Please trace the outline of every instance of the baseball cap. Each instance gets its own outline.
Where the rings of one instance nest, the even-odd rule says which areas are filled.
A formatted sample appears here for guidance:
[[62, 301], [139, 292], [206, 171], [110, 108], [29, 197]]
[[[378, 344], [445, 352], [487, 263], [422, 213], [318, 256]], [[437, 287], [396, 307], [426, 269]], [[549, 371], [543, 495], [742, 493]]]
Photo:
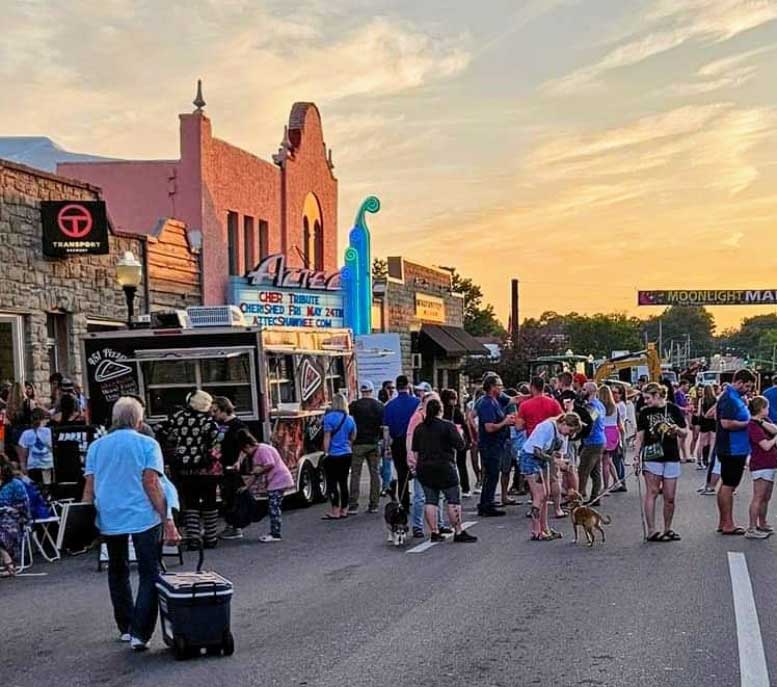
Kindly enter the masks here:
[[365, 391], [374, 392], [374, 386], [373, 382], [369, 380], [366, 380], [362, 382], [361, 381], [360, 388], [361, 391]]
[[431, 384], [427, 382], [423, 381], [414, 386], [415, 390], [422, 391], [426, 393], [433, 391]]

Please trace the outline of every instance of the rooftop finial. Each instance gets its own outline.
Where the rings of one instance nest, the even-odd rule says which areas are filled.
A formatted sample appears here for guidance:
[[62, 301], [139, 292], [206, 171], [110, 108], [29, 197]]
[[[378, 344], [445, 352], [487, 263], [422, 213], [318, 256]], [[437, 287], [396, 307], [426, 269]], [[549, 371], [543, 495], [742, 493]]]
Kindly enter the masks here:
[[196, 108], [196, 112], [202, 112], [203, 108], [206, 104], [202, 94], [202, 83], [201, 79], [197, 79], [197, 91], [196, 96], [193, 102]]

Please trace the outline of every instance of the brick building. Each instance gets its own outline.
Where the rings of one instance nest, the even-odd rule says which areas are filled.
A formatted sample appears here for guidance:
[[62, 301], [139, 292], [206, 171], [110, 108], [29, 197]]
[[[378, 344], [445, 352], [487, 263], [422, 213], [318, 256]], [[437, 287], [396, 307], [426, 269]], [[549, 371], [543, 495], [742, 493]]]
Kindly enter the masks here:
[[464, 311], [464, 297], [453, 291], [451, 271], [419, 264], [400, 257], [389, 257], [387, 261], [388, 271], [386, 279], [375, 283], [373, 305], [373, 332], [396, 332], [400, 336], [402, 368], [408, 376], [412, 375], [414, 382], [427, 381], [437, 388], [459, 388], [462, 363], [466, 355], [487, 355], [489, 351], [463, 329]]
[[145, 234], [163, 217], [176, 219], [185, 223], [191, 236], [201, 241], [203, 299], [205, 304], [227, 303], [230, 276], [242, 276], [262, 258], [275, 253], [285, 254], [287, 266], [332, 271], [338, 270], [337, 237], [337, 181], [332, 172], [331, 152], [326, 150], [319, 111], [313, 103], [294, 103], [278, 154], [269, 162], [213, 136], [211, 121], [202, 110], [204, 103], [198, 94], [194, 113], [180, 115], [180, 158], [175, 160], [78, 162], [58, 164], [58, 173], [94, 184], [102, 189], [117, 228], [125, 232]]
[[[56, 370], [79, 381], [81, 376], [80, 338], [89, 331], [123, 327], [127, 317], [126, 299], [116, 281], [115, 264], [126, 251], [132, 252], [144, 266], [144, 280], [137, 292], [136, 312], [145, 313], [151, 308], [180, 307], [199, 300], [199, 260], [196, 248], [189, 245], [184, 225], [173, 221], [154, 222], [155, 229], [145, 236], [120, 231], [108, 220], [108, 255], [72, 255], [52, 258], [44, 256], [41, 201], [93, 201], [101, 199], [100, 189], [92, 185], [0, 160], [0, 264], [4, 265], [0, 284], [0, 382], [31, 380], [42, 394], [48, 394], [48, 376]], [[171, 275], [170, 265], [175, 261], [177, 273], [187, 284], [186, 293]]]

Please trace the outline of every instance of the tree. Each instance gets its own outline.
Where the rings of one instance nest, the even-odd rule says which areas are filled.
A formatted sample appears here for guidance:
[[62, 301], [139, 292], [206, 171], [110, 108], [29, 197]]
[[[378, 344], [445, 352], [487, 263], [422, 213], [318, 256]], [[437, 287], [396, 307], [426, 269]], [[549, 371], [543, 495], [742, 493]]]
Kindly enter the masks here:
[[586, 355], [592, 355], [596, 358], [609, 358], [615, 350], [635, 351], [644, 347], [641, 335], [641, 321], [634, 317], [629, 317], [622, 313], [599, 313], [589, 316], [580, 315], [572, 313], [565, 318], [567, 335], [570, 349], [576, 353]]
[[745, 318], [739, 330], [726, 330], [718, 340], [720, 349], [729, 349], [733, 353], [745, 358], [751, 358], [758, 357], [771, 359], [774, 354], [774, 344], [777, 340], [777, 314], [768, 314]]
[[472, 278], [463, 278], [454, 267], [442, 267], [452, 273], [452, 290], [464, 295], [464, 329], [473, 336], [492, 336], [502, 338], [507, 337], [507, 332], [497, 317], [491, 304], [483, 305], [483, 295], [481, 287], [473, 282]]
[[704, 307], [692, 306], [669, 306], [662, 315], [652, 317], [645, 321], [643, 328], [643, 333], [650, 341], [659, 342], [659, 320], [663, 346], [662, 357], [679, 344], [684, 346], [686, 341], [690, 341], [690, 352], [692, 357], [709, 356], [715, 349], [714, 333], [715, 329], [714, 317]]

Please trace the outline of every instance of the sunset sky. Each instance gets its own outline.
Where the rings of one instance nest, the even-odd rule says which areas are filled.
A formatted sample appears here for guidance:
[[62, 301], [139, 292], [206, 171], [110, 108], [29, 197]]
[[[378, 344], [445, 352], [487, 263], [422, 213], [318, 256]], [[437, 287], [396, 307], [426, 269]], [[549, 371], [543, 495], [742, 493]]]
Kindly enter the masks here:
[[[374, 253], [450, 265], [476, 280], [506, 320], [510, 277], [520, 278], [522, 317], [548, 310], [585, 312], [625, 310], [645, 316], [657, 311], [636, 309], [636, 288], [777, 288], [777, 0], [401, 0], [374, 2], [359, 0], [191, 0], [187, 3], [120, 0], [60, 3], [9, 0], [3, 4], [3, 39], [0, 43], [0, 135], [47, 135], [70, 150], [119, 157], [177, 157], [177, 112], [190, 111], [196, 78], [201, 77], [215, 134], [268, 159], [277, 148], [292, 101], [317, 102], [340, 182], [340, 239], [343, 247], [358, 203], [367, 194], [379, 195], [384, 209], [371, 220]], [[721, 328], [764, 310], [721, 307], [713, 311]]]

